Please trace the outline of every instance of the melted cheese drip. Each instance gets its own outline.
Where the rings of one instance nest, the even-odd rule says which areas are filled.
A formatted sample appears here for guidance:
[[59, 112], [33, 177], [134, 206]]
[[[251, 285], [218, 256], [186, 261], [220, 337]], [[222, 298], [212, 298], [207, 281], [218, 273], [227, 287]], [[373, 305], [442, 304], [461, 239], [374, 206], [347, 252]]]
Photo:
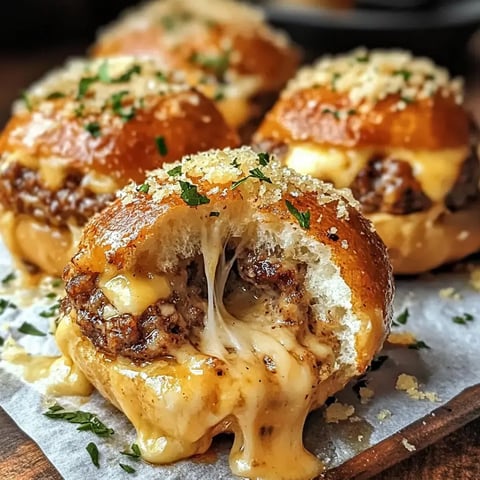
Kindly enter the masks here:
[[408, 162], [412, 167], [414, 175], [420, 183], [425, 194], [434, 202], [442, 202], [458, 178], [461, 166], [469, 154], [469, 148], [465, 147], [435, 151], [421, 150], [412, 150], [396, 148], [384, 148], [380, 149], [368, 148], [345, 150], [347, 149], [321, 147], [310, 143], [291, 144], [285, 163], [291, 168], [303, 174], [307, 174], [331, 182], [338, 188], [349, 187], [360, 170], [364, 168], [372, 157], [376, 154], [380, 154]]
[[161, 299], [168, 298], [171, 293], [169, 282], [166, 276], [152, 275], [141, 277], [128, 272], [124, 272], [116, 275], [113, 277], [102, 275], [99, 281], [99, 285], [105, 295], [120, 314], [128, 313], [139, 315], [144, 312], [146, 308]]

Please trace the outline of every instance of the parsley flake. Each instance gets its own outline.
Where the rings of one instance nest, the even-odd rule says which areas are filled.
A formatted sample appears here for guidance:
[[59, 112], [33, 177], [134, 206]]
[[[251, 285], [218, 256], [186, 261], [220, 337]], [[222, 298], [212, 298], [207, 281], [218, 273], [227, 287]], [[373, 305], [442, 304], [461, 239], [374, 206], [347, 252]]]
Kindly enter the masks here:
[[55, 304], [49, 307], [50, 308], [39, 313], [39, 317], [40, 316], [43, 318], [50, 318], [56, 316], [60, 307], [60, 304], [58, 303]]
[[409, 349], [419, 350], [422, 349], [430, 349], [431, 347], [427, 345], [424, 341], [420, 340], [417, 340], [416, 342], [408, 346]]
[[197, 206], [210, 203], [210, 199], [209, 198], [198, 193], [197, 186], [185, 181], [179, 181], [181, 189], [181, 198], [187, 205], [192, 206]]
[[115, 114], [119, 116], [124, 122], [130, 121], [135, 115], [135, 108], [133, 105], [129, 111], [124, 109], [122, 103], [124, 96], [128, 95], [130, 91], [124, 90], [119, 92], [112, 94], [111, 98], [112, 108]]
[[412, 72], [408, 70], [404, 69], [399, 69], [401, 70], [395, 70], [392, 75], [401, 76], [407, 83], [408, 81], [412, 75]]
[[118, 77], [111, 80], [112, 83], [125, 83], [130, 81], [132, 76], [135, 74], [140, 74], [142, 69], [140, 65], [134, 65], [131, 67], [124, 73]]
[[369, 55], [367, 54], [363, 54], [365, 55], [358, 56], [356, 57], [356, 61], [360, 63], [367, 63], [369, 60]]
[[4, 344], [4, 338], [2, 337], [0, 337], [0, 346], [1, 348]]
[[24, 91], [22, 92], [21, 93], [21, 99], [22, 99], [27, 110], [31, 112], [33, 107], [32, 108], [32, 103], [30, 98], [26, 92]]
[[132, 467], [130, 465], [119, 463], [119, 466], [126, 472], [130, 474], [132, 474], [136, 472], [136, 470]]
[[412, 98], [403, 96], [402, 95], [401, 99], [404, 103], [409, 104], [413, 103], [415, 101]]
[[62, 98], [66, 97], [66, 94], [62, 92], [58, 91], [56, 91], [51, 93], [45, 98], [48, 100], [53, 100]]
[[4, 313], [7, 308], [16, 309], [17, 307], [16, 305], [6, 299], [0, 298], [0, 315]]
[[144, 183], [136, 187], [136, 191], [144, 194], [148, 194], [150, 186], [148, 183]]
[[138, 445], [134, 443], [131, 446], [131, 450], [130, 452], [125, 450], [125, 451], [120, 452], [121, 454], [129, 457], [133, 459], [137, 460], [141, 458], [141, 453]]
[[90, 431], [100, 437], [108, 437], [114, 435], [114, 430], [108, 427], [98, 419], [97, 415], [89, 412], [81, 411], [67, 411], [61, 406], [56, 404], [48, 408], [50, 409], [43, 414], [51, 419], [61, 419], [73, 424], [81, 424], [76, 430], [83, 431]]
[[407, 322], [410, 316], [409, 309], [407, 308], [405, 308], [403, 312], [398, 315], [395, 320], [392, 321], [392, 325], [395, 326], [405, 325]]
[[54, 299], [58, 296], [57, 295], [55, 292], [50, 292], [46, 294], [46, 298], [53, 300]]
[[167, 75], [161, 71], [157, 71], [155, 74], [156, 78], [160, 81], [162, 82], [166, 82], [168, 79]]
[[271, 159], [269, 154], [265, 152], [261, 152], [256, 156], [258, 156], [258, 160], [261, 166], [265, 166], [268, 165]]
[[92, 84], [98, 81], [98, 77], [96, 76], [94, 77], [83, 77], [80, 81], [78, 87], [77, 95], [76, 99], [78, 100], [83, 99], [86, 95], [88, 91], [88, 90]]
[[200, 52], [196, 52], [190, 57], [190, 61], [195, 64], [199, 66], [212, 71], [218, 77], [223, 77], [229, 67], [230, 61], [230, 52], [228, 50], [218, 55], [208, 55]]
[[1, 282], [3, 285], [7, 285], [16, 278], [16, 276], [15, 272], [10, 272], [9, 274], [4, 277], [1, 281]]
[[213, 97], [213, 99], [216, 103], [217, 102], [221, 101], [225, 99], [225, 93], [220, 89], [218, 89], [215, 93]]
[[84, 112], [85, 108], [85, 106], [84, 104], [80, 104], [77, 108], [74, 109], [74, 113], [77, 118], [83, 117]]
[[474, 316], [468, 313], [464, 313], [463, 315], [454, 316], [452, 319], [453, 323], [464, 325], [465, 325], [469, 322], [471, 322], [474, 320]]
[[33, 325], [27, 322], [24, 322], [18, 329], [18, 331], [27, 335], [36, 336], [45, 336], [47, 335], [43, 332], [39, 330]]
[[101, 65], [98, 71], [98, 78], [101, 82], [106, 83], [111, 83], [111, 78], [109, 73], [108, 62], [106, 59]]
[[155, 142], [158, 153], [162, 156], [166, 156], [168, 154], [168, 150], [165, 139], [163, 136], [157, 136], [159, 137], [155, 137]]
[[167, 171], [167, 174], [170, 176], [178, 176], [182, 174], [182, 169], [181, 165], [179, 165]]
[[301, 227], [305, 229], [309, 229], [310, 227], [310, 211], [300, 212], [289, 200], [285, 200], [285, 203], [289, 212], [295, 217]]
[[265, 176], [263, 172], [258, 168], [254, 168], [254, 169], [249, 170], [249, 175], [237, 181], [233, 182], [231, 186], [231, 190], [233, 190], [239, 186], [241, 184], [250, 178], [257, 178], [258, 180], [266, 182], [271, 184], [272, 182], [270, 178]]
[[336, 92], [336, 83], [341, 76], [341, 74], [337, 72], [333, 73], [331, 81], [331, 87], [332, 91]]
[[340, 119], [340, 112], [337, 110], [336, 110], [329, 108], [323, 108], [321, 112], [321, 113], [325, 114], [326, 113], [333, 115], [337, 120]]
[[59, 278], [55, 278], [57, 279], [53, 279], [51, 285], [54, 289], [55, 288], [61, 287], [62, 283], [62, 280]]
[[99, 462], [99, 452], [97, 447], [95, 443], [91, 442], [87, 445], [86, 449], [90, 457], [93, 464], [98, 468], [100, 467]]
[[92, 137], [97, 138], [101, 136], [101, 128], [98, 122], [91, 122], [84, 125], [84, 129], [88, 132], [89, 132]]

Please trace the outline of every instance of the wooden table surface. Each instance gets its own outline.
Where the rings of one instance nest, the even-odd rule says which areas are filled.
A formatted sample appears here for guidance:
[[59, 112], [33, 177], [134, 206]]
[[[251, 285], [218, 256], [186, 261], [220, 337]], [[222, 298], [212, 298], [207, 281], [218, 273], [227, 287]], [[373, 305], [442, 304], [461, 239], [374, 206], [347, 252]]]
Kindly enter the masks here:
[[[441, 440], [372, 478], [374, 480], [480, 480], [480, 417]], [[0, 408], [0, 480], [61, 480], [60, 475], [37, 447], [13, 422], [4, 411]], [[2, 70], [0, 77], [0, 126], [8, 117], [12, 100], [18, 96], [19, 91], [37, 78], [49, 68], [62, 62], [66, 56], [81, 53], [82, 49], [77, 46], [65, 46], [60, 48], [39, 52], [19, 54], [0, 54], [0, 63]], [[473, 73], [469, 83], [475, 87], [470, 96], [475, 115], [480, 121], [480, 92], [479, 67]], [[475, 50], [480, 52], [480, 36]]]

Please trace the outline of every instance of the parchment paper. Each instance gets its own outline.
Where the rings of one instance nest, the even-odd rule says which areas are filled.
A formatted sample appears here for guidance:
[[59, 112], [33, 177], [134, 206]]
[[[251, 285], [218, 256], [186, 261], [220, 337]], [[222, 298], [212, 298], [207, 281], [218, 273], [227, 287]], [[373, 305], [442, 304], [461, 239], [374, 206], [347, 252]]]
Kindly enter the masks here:
[[[468, 285], [468, 273], [444, 273], [424, 279], [402, 280], [397, 282], [396, 315], [408, 307], [410, 316], [406, 325], [394, 327], [394, 331], [410, 331], [431, 348], [418, 350], [404, 348], [386, 347], [382, 353], [389, 357], [379, 370], [368, 374], [368, 385], [376, 394], [367, 404], [362, 405], [350, 385], [337, 396], [340, 401], [355, 406], [355, 413], [350, 419], [334, 424], [325, 422], [323, 409], [312, 413], [307, 420], [304, 437], [306, 447], [326, 462], [328, 467], [337, 466], [447, 402], [467, 387], [480, 382], [480, 293]], [[167, 466], [154, 466], [131, 460], [119, 453], [135, 441], [135, 430], [124, 417], [96, 393], [87, 401], [80, 398], [61, 398], [57, 401], [66, 408], [81, 409], [96, 414], [109, 427], [115, 429], [115, 434], [107, 439], [96, 437], [92, 432], [78, 432], [74, 424], [52, 420], [42, 415], [55, 399], [42, 396], [31, 384], [26, 384], [21, 378], [22, 368], [2, 360], [0, 364], [0, 404], [22, 429], [33, 438], [66, 480], [81, 480], [96, 478], [120, 479], [128, 476], [152, 479], [232, 479], [228, 464], [228, 453], [232, 438], [224, 436], [215, 441], [208, 462], [203, 459], [183, 461]], [[5, 338], [9, 335], [31, 354], [54, 354], [56, 350], [53, 335], [38, 337], [20, 334], [17, 329], [25, 321], [35, 325], [41, 331], [48, 332], [53, 319], [38, 317], [39, 313], [58, 301], [44, 296], [53, 290], [48, 280], [39, 291], [17, 291], [13, 297], [4, 292], [2, 298], [10, 298], [19, 305], [37, 297], [36, 305], [15, 309], [8, 308], [0, 318], [0, 336]], [[402, 372], [418, 377], [420, 390], [435, 392], [441, 401], [413, 400], [405, 392], [394, 389], [397, 378]], [[13, 268], [4, 247], [0, 244], [0, 279], [5, 277]], [[100, 469], [93, 465], [84, 447], [91, 441], [95, 442], [100, 452]], [[465, 313], [472, 314], [475, 318], [464, 325], [454, 323], [451, 318]], [[446, 298], [439, 295], [440, 290], [453, 287], [462, 299]], [[130, 476], [120, 468], [119, 462], [131, 465], [137, 472]], [[378, 415], [386, 409], [392, 415], [380, 421]]]

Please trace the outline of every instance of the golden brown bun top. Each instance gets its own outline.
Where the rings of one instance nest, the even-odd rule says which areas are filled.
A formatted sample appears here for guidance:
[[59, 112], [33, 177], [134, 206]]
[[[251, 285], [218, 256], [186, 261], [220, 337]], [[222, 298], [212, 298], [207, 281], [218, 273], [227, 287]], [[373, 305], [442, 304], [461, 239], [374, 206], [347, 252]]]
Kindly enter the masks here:
[[[142, 246], [153, 241], [164, 268], [172, 268], [185, 251], [193, 248], [198, 239], [191, 231], [188, 239], [177, 237], [169, 242], [156, 240], [158, 233], [173, 228], [171, 222], [179, 222], [193, 212], [210, 229], [229, 212], [224, 209], [238, 202], [247, 202], [253, 217], [260, 215], [259, 222], [288, 223], [295, 229], [302, 229], [297, 218], [288, 210], [287, 199], [300, 212], [310, 212], [309, 228], [303, 230], [305, 236], [330, 248], [331, 260], [339, 268], [340, 274], [351, 290], [352, 312], [362, 321], [360, 329], [365, 335], [359, 334], [357, 341], [359, 369], [365, 368], [372, 356], [382, 343], [391, 314], [393, 285], [390, 266], [385, 246], [369, 223], [360, 213], [348, 190], [337, 190], [328, 184], [281, 167], [272, 156], [267, 164], [248, 147], [238, 149], [206, 152], [184, 158], [181, 163], [151, 172], [143, 185], [148, 185], [148, 193], [141, 192], [132, 184], [121, 191], [120, 198], [87, 224], [76, 255], [66, 270], [65, 281], [82, 272], [103, 272], [106, 268], [127, 271], [137, 268]], [[192, 207], [182, 198], [185, 188], [184, 182], [196, 186], [198, 194], [207, 198], [209, 202]], [[232, 190], [232, 184], [252, 174], [253, 169], [259, 169], [266, 180], [262, 181], [252, 175]], [[243, 219], [239, 217], [230, 219], [232, 232]], [[169, 225], [160, 227], [163, 221]]]
[[69, 167], [86, 173], [91, 170], [111, 176], [122, 186], [130, 179], [140, 181], [144, 178], [145, 172], [177, 159], [184, 155], [211, 148], [219, 148], [238, 145], [237, 135], [227, 124], [213, 102], [172, 75], [161, 73], [156, 62], [125, 57], [101, 61], [72, 61], [62, 70], [53, 72], [25, 93], [23, 101], [17, 102], [13, 116], [0, 137], [0, 151], [4, 158], [18, 159], [21, 163], [37, 167], [43, 162], [61, 162]]
[[153, 56], [161, 59], [162, 63], [171, 68], [187, 70], [201, 70], [205, 73], [214, 75], [230, 83], [236, 83], [243, 78], [249, 83], [248, 76], [255, 84], [254, 93], [278, 91], [294, 73], [299, 64], [299, 54], [284, 35], [267, 26], [261, 13], [251, 7], [228, 0], [165, 0], [150, 2], [139, 8], [133, 9], [104, 32], [92, 49], [92, 54], [97, 57], [104, 57], [129, 54]]
[[320, 145], [350, 148], [359, 146], [402, 147], [416, 149], [441, 149], [469, 145], [469, 121], [463, 105], [463, 89], [460, 79], [451, 80], [447, 72], [426, 59], [412, 57], [408, 52], [396, 51], [368, 51], [360, 49], [345, 55], [323, 59], [313, 66], [302, 69], [288, 85], [281, 98], [267, 116], [257, 132], [255, 140], [259, 142], [266, 139], [288, 143], [298, 141], [315, 143]]

